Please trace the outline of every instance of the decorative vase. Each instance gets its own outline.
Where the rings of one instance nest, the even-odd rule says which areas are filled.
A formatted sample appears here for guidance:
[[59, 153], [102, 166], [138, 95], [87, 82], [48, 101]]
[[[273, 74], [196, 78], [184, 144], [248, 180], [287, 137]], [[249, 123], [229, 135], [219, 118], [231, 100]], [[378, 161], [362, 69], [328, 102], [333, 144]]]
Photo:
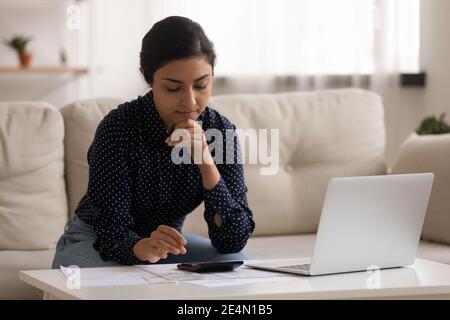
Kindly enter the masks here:
[[20, 64], [22, 68], [28, 68], [30, 65], [32, 57], [32, 54], [28, 52], [24, 52], [24, 53], [19, 54]]
[[390, 174], [420, 173], [427, 172], [434, 173], [434, 180], [422, 234], [422, 239], [438, 242], [450, 244], [450, 203], [449, 199], [450, 191], [450, 134], [423, 135], [419, 135], [413, 132], [404, 142], [399, 151]]

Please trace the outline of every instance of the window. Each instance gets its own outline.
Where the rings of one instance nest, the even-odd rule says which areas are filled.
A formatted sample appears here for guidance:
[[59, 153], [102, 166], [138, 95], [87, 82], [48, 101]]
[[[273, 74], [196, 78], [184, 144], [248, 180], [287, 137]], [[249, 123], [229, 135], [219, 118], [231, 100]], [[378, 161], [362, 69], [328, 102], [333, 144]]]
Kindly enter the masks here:
[[390, 72], [419, 72], [420, 16], [420, 0], [230, 0], [226, 1], [210, 0], [165, 0], [152, 2], [150, 9], [157, 20], [169, 15], [184, 15], [200, 23], [209, 37], [215, 44], [218, 55], [216, 70], [218, 76], [306, 75], [372, 74], [381, 69]]

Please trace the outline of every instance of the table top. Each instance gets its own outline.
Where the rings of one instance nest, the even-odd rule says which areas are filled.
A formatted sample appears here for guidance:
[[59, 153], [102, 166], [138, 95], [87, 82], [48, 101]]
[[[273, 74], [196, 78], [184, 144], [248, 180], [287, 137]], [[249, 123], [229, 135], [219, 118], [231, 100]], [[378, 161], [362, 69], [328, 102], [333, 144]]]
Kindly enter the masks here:
[[[69, 289], [64, 278], [58, 270], [43, 270], [21, 271], [19, 276], [21, 280], [44, 291], [54, 297], [65, 299], [166, 299], [174, 300], [183, 299], [335, 299], [393, 298], [398, 297], [427, 296], [441, 296], [450, 297], [450, 265], [443, 264], [423, 259], [416, 259], [414, 264], [408, 267], [380, 270], [379, 273], [359, 272], [319, 276], [289, 275], [289, 281], [278, 281], [267, 283], [254, 283], [212, 288], [184, 282], [157, 284], [145, 284], [114, 286], [84, 287], [77, 289]], [[117, 268], [135, 268], [126, 266]], [[257, 260], [259, 262], [268, 260]]]

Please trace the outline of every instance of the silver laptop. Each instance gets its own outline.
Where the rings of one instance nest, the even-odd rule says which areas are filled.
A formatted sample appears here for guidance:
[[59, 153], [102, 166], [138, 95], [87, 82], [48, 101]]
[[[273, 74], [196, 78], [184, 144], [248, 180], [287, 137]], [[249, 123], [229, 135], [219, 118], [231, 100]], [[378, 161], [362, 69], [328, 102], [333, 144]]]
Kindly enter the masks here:
[[373, 176], [367, 177], [333, 178], [329, 182], [323, 206], [313, 255], [307, 264], [304, 259], [245, 264], [250, 267], [275, 271], [294, 273], [311, 276], [407, 266], [413, 264], [416, 256], [434, 178], [432, 173]]

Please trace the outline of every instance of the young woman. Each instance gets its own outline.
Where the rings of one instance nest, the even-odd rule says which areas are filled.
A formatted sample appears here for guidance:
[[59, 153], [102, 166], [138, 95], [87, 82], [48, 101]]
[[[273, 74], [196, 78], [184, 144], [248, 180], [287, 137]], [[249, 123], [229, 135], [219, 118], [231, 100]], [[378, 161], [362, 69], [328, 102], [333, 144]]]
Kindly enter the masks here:
[[[88, 190], [80, 202], [73, 218], [58, 242], [52, 268], [74, 265], [86, 267], [202, 261], [242, 260], [248, 258], [241, 251], [255, 228], [252, 213], [248, 206], [242, 163], [236, 134], [232, 136], [232, 148], [224, 148], [224, 153], [233, 153], [232, 163], [214, 163], [214, 151], [210, 152], [205, 132], [209, 129], [220, 130], [225, 140], [227, 130], [234, 132], [235, 126], [226, 118], [207, 106], [210, 97], [216, 57], [213, 46], [198, 23], [183, 17], [172, 16], [157, 22], [143, 38], [140, 60], [142, 73], [151, 90], [143, 96], [120, 105], [105, 117], [98, 126], [94, 140], [88, 152], [89, 176]], [[181, 229], [186, 215], [193, 211], [203, 200], [205, 204], [204, 218], [208, 226], [209, 239], [189, 234]], [[174, 162], [174, 147], [179, 149], [186, 144], [189, 157], [200, 154], [200, 161], [179, 164]], [[181, 139], [176, 139], [173, 133], [181, 131], [189, 133]]]

